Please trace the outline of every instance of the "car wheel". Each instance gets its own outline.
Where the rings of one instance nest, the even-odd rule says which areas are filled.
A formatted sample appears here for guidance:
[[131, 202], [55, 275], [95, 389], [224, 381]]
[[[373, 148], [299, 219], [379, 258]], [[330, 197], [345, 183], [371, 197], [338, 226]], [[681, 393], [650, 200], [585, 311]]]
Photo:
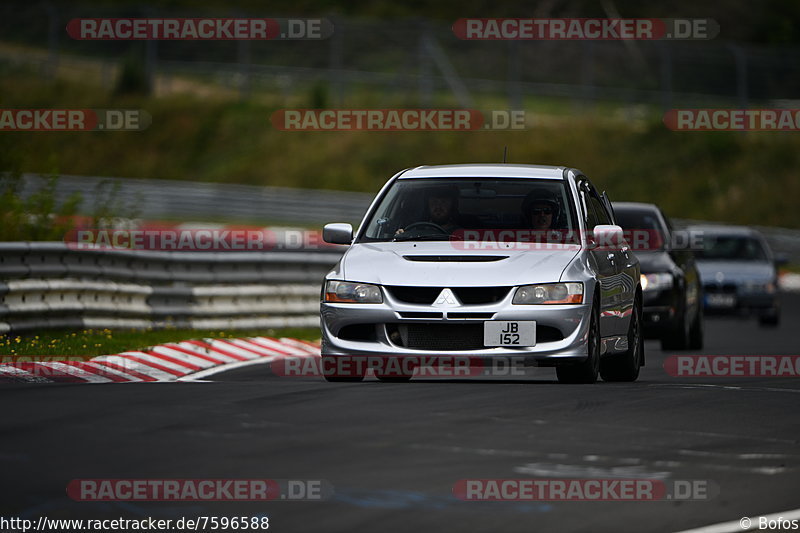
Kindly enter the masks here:
[[766, 313], [759, 315], [759, 325], [766, 327], [775, 327], [779, 325], [780, 321], [780, 313], [779, 308], [775, 307]]
[[625, 353], [609, 356], [600, 361], [600, 375], [604, 381], [615, 382], [632, 382], [638, 378], [644, 355], [644, 345], [641, 297], [637, 294], [628, 330], [628, 349]]
[[590, 320], [589, 331], [587, 341], [587, 349], [588, 355], [586, 359], [580, 363], [568, 365], [560, 365], [556, 367], [557, 378], [560, 383], [584, 383], [588, 384], [596, 382], [599, 373], [600, 353], [599, 307], [596, 302], [592, 309]]
[[661, 350], [683, 350], [688, 348], [689, 344], [690, 330], [690, 326], [687, 320], [686, 313], [686, 308], [685, 306], [677, 316], [674, 324], [661, 339]]
[[696, 314], [695, 318], [690, 329], [688, 349], [696, 350], [702, 350], [704, 346], [704, 322], [702, 309], [698, 308]]
[[364, 378], [364, 374], [359, 374], [358, 371], [352, 371], [346, 375], [336, 373], [335, 369], [337, 368], [335, 356], [323, 355], [322, 358], [322, 371], [323, 375], [328, 382], [345, 383], [361, 382]]

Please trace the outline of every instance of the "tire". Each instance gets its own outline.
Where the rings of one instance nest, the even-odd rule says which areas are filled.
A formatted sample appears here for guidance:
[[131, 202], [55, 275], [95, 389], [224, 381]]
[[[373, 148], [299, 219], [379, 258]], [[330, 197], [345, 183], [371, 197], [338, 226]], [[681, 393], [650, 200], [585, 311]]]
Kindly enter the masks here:
[[556, 367], [557, 378], [560, 383], [581, 383], [588, 384], [595, 383], [598, 377], [600, 364], [600, 344], [599, 313], [599, 305], [595, 303], [591, 312], [589, 331], [587, 342], [587, 358], [582, 363], [567, 365], [560, 365]]
[[661, 350], [684, 350], [688, 348], [690, 343], [690, 326], [687, 321], [686, 312], [686, 306], [684, 305], [673, 326], [661, 339]]
[[690, 329], [688, 348], [694, 350], [702, 350], [704, 346], [704, 328], [703, 309], [698, 307], [695, 318]]
[[763, 327], [777, 327], [780, 322], [780, 312], [779, 308], [775, 307], [770, 310], [770, 311], [759, 316], [759, 325]]
[[332, 364], [326, 364], [326, 361], [335, 361], [337, 357], [328, 355], [322, 355], [322, 364], [323, 374], [326, 380], [326, 381], [334, 383], [354, 383], [363, 381], [364, 377], [364, 374], [358, 374], [354, 372], [352, 375], [332, 375], [325, 371], [326, 368], [336, 368], [335, 362]]
[[600, 374], [603, 380], [609, 382], [633, 382], [638, 378], [644, 357], [644, 341], [641, 296], [637, 293], [628, 331], [628, 350], [621, 354], [608, 356], [600, 361]]

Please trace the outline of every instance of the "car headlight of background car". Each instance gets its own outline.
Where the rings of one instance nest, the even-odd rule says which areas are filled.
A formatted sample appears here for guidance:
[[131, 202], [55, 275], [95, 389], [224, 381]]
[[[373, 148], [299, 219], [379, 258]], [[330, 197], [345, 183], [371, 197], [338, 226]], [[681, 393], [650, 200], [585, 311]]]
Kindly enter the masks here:
[[383, 299], [380, 287], [373, 284], [342, 281], [332, 281], [330, 280], [326, 282], [325, 289], [324, 301], [328, 302], [343, 303], [382, 303]]
[[669, 273], [649, 273], [647, 274], [641, 274], [640, 280], [641, 280], [642, 291], [657, 291], [671, 288], [673, 284], [673, 276]]
[[742, 287], [745, 292], [756, 293], [766, 293], [771, 294], [775, 292], [776, 288], [774, 283], [770, 281], [759, 282], [751, 281], [747, 281], [742, 284]]
[[513, 304], [579, 304], [583, 302], [583, 284], [578, 282], [571, 282], [567, 283], [552, 283], [528, 285], [517, 288], [513, 299]]

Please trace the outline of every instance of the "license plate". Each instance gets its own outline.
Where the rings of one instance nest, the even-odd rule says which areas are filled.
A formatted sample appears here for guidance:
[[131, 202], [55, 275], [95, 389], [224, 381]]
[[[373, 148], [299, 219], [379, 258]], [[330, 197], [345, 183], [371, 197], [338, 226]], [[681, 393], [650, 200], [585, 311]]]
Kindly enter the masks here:
[[736, 304], [736, 299], [735, 295], [731, 294], [706, 294], [706, 302], [709, 307], [728, 308], [733, 308]]
[[506, 346], [519, 347], [524, 347], [535, 346], [536, 340], [536, 321], [488, 321], [484, 323], [484, 345], [488, 347]]

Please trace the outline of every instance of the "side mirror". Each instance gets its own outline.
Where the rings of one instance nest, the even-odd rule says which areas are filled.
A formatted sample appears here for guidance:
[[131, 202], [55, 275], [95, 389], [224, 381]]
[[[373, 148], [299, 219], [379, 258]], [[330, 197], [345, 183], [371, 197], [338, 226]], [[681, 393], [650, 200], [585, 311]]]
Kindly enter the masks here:
[[589, 245], [590, 249], [599, 248], [606, 250], [620, 250], [628, 245], [624, 238], [623, 229], [617, 225], [596, 225], [592, 233], [592, 237]]
[[353, 229], [350, 223], [332, 223], [330, 224], [326, 224], [323, 229], [323, 240], [328, 243], [333, 244], [350, 245], [353, 238]]
[[786, 254], [780, 253], [774, 255], [774, 262], [777, 268], [778, 267], [783, 266], [789, 263], [789, 258]]

